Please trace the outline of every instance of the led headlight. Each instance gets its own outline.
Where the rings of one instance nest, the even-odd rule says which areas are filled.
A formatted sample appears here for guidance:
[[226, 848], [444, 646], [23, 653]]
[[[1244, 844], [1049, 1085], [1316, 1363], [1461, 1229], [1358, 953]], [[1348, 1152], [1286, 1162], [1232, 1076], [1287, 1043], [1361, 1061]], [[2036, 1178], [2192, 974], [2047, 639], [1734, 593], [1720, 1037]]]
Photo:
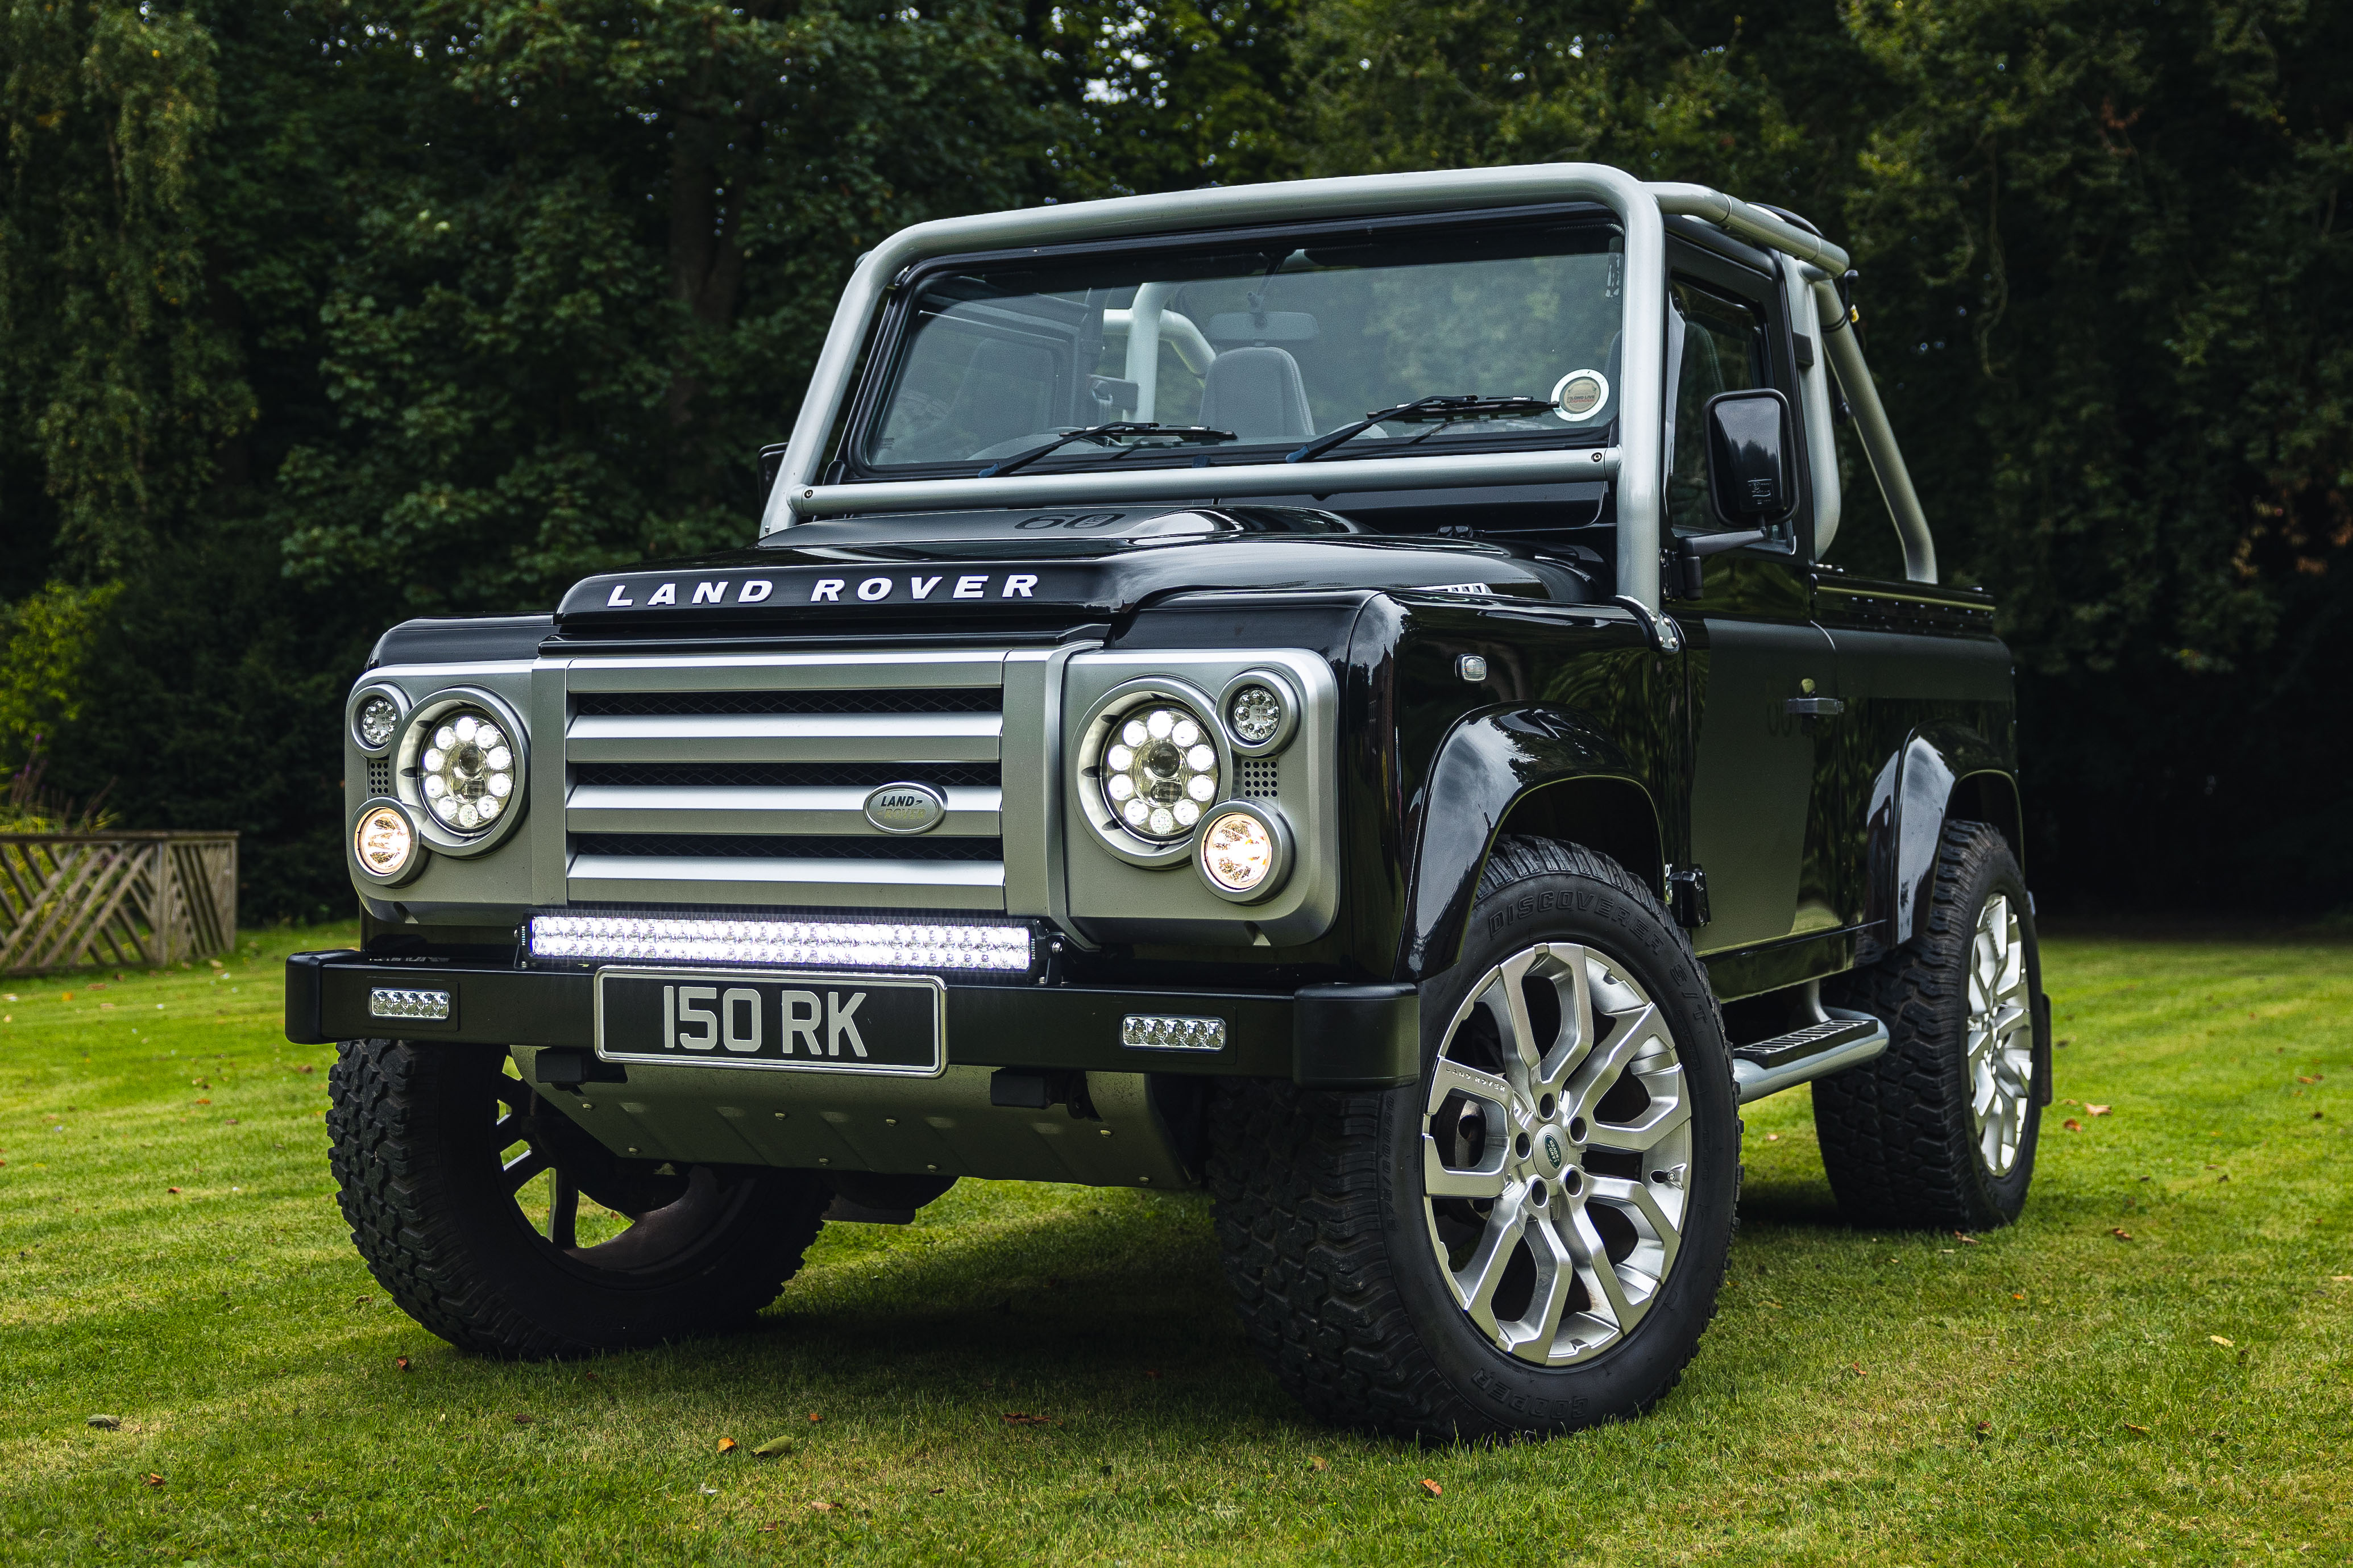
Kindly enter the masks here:
[[418, 759], [419, 787], [428, 809], [446, 826], [470, 834], [487, 829], [512, 803], [515, 783], [515, 754], [510, 739], [494, 718], [480, 710], [459, 706], [440, 715]]
[[1264, 755], [1278, 750], [1288, 741], [1296, 724], [1300, 704], [1290, 682], [1270, 670], [1250, 670], [1226, 684], [1218, 708], [1235, 752], [1243, 755]]
[[1254, 902], [1274, 894], [1288, 877], [1292, 858], [1293, 837], [1287, 822], [1278, 810], [1250, 802], [1233, 801], [1219, 807], [1207, 817], [1194, 855], [1197, 868], [1212, 892], [1237, 902]]
[[1203, 721], [1185, 705], [1169, 700], [1150, 700], [1137, 705], [1120, 720], [1103, 755], [1100, 774], [1104, 799], [1115, 818], [1142, 838], [1166, 843], [1187, 837], [1219, 793], [1220, 771], [1217, 749]]
[[405, 807], [395, 801], [375, 800], [364, 804], [353, 821], [352, 846], [355, 864], [371, 881], [394, 887], [410, 879], [422, 867], [425, 856], [417, 830]]
[[353, 710], [352, 725], [354, 737], [365, 752], [377, 754], [389, 746], [396, 735], [403, 711], [399, 700], [393, 691], [378, 689], [364, 692]]
[[398, 789], [429, 846], [458, 856], [479, 853], [503, 838], [525, 804], [525, 744], [521, 722], [506, 703], [478, 689], [458, 687], [422, 700], [409, 715], [397, 756]]

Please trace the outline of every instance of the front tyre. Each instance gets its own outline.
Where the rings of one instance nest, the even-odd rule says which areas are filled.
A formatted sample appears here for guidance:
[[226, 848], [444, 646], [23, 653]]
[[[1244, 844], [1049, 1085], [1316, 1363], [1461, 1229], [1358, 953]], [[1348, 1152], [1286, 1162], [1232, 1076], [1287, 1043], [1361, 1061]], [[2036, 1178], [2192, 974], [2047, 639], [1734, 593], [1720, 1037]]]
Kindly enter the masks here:
[[1226, 1086], [1213, 1110], [1210, 1175], [1226, 1267], [1252, 1342], [1289, 1390], [1323, 1418], [1437, 1441], [1566, 1431], [1641, 1412], [1674, 1385], [1713, 1313], [1729, 1248], [1739, 1176], [1736, 1103], [1720, 1018], [1702, 967], [1658, 901], [1613, 862], [1576, 846], [1509, 838], [1490, 858], [1459, 965], [1422, 988], [1423, 1070], [1419, 1084], [1380, 1093], [1321, 1094], [1258, 1083]]
[[508, 1053], [489, 1047], [373, 1039], [342, 1042], [331, 1079], [331, 1163], [354, 1244], [381, 1286], [421, 1325], [462, 1349], [533, 1359], [629, 1348], [744, 1327], [796, 1270], [819, 1227], [828, 1195], [814, 1173], [713, 1166], [669, 1167], [621, 1162], [517, 1077]]
[[1853, 1221], [1879, 1226], [1970, 1230], [2008, 1224], [2023, 1210], [2040, 1130], [2032, 1000], [2041, 991], [2039, 952], [2031, 903], [2014, 855], [1997, 830], [1982, 823], [1955, 822], [1943, 832], [1931, 900], [1914, 940], [1876, 964], [1844, 978], [1838, 999], [1887, 1021], [1892, 1043], [1879, 1058], [1812, 1084], [1815, 1122], [1825, 1168], [1841, 1209]]

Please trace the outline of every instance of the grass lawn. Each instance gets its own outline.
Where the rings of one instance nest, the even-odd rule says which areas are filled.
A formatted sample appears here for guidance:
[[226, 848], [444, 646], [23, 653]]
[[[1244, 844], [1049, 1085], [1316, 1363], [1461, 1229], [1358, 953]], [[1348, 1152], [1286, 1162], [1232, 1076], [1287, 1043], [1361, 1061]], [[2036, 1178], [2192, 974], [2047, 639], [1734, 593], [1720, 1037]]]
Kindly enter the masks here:
[[250, 934], [228, 968], [1, 983], [0, 1558], [11, 1562], [702, 1561], [1267, 1563], [2029, 1562], [2352, 1560], [2353, 1036], [2353, 946], [2054, 940], [2046, 959], [2063, 1040], [2033, 1199], [2021, 1226], [1974, 1238], [1843, 1228], [1822, 1178], [1802, 1089], [1749, 1109], [1744, 1219], [1721, 1314], [1680, 1389], [1647, 1419], [1542, 1445], [1421, 1452], [1308, 1423], [1247, 1354], [1221, 1293], [1205, 1198], [965, 1183], [906, 1229], [834, 1226], [755, 1334], [588, 1363], [503, 1366], [458, 1355], [392, 1309], [349, 1247], [327, 1177], [322, 1121], [330, 1052], [280, 1039], [279, 958], [349, 931]]

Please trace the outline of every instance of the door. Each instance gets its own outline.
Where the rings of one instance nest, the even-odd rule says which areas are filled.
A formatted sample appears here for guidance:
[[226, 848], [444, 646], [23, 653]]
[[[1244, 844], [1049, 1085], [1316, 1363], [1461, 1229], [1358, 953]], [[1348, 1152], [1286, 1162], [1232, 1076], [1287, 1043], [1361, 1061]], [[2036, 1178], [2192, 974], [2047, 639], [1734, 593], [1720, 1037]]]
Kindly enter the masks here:
[[[1767, 541], [1709, 559], [1703, 596], [1668, 606], [1689, 634], [1695, 746], [1689, 810], [1690, 859], [1705, 875], [1710, 919], [1693, 934], [1699, 952], [1723, 953], [1838, 927], [1833, 794], [1820, 787], [1833, 764], [1825, 710], [1836, 700], [1837, 669], [1831, 638], [1812, 618], [1810, 574], [1799, 529], [1784, 522]], [[1703, 409], [1717, 393], [1763, 386], [1795, 388], [1772, 278], [1696, 252], [1680, 258], [1671, 290], [1671, 467], [1666, 489], [1668, 524], [1676, 538], [1725, 530], [1707, 497]], [[1801, 488], [1796, 517], [1810, 516]]]

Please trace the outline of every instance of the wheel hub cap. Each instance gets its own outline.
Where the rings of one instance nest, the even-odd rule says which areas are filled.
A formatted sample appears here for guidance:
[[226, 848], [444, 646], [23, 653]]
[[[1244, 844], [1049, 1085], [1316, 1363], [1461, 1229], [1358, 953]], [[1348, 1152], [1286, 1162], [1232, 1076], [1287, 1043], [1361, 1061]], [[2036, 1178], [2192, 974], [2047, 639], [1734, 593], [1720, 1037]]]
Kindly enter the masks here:
[[2016, 1163], [2031, 1104], [2032, 1033], [2022, 936], [2017, 916], [2006, 895], [1995, 894], [1979, 910], [1970, 954], [1966, 1049], [1973, 1126], [1980, 1159], [1994, 1176], [2006, 1175]]
[[1691, 1150], [1690, 1115], [1682, 1065], [1663, 1017], [1641, 988], [1596, 949], [1554, 942], [1517, 952], [1482, 977], [1451, 1024], [1426, 1099], [1422, 1143], [1424, 1205], [1430, 1240], [1458, 1308], [1496, 1346], [1532, 1363], [1558, 1365], [1587, 1359], [1620, 1342], [1652, 1307], [1680, 1250]]

